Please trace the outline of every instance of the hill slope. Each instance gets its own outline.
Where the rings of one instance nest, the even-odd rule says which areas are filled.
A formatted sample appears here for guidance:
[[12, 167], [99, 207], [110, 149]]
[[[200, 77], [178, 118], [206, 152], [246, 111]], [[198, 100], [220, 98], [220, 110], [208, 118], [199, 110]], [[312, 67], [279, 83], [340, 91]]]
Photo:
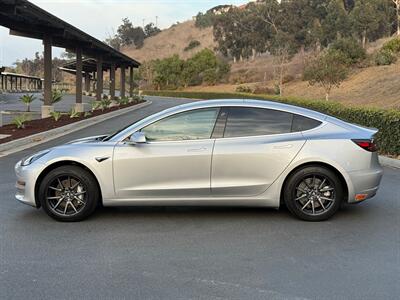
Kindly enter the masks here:
[[[400, 108], [400, 62], [389, 66], [375, 66], [354, 70], [353, 74], [337, 89], [333, 90], [330, 97], [332, 101], [339, 101], [344, 103], [392, 108]], [[123, 49], [124, 53], [142, 62], [153, 59], [168, 57], [177, 53], [181, 58], [188, 58], [197, 52], [205, 48], [213, 49], [216, 45], [213, 39], [212, 28], [200, 29], [195, 27], [194, 21], [188, 21], [172, 26], [153, 37], [146, 39], [141, 49], [127, 48]], [[232, 64], [229, 79], [229, 84], [208, 87], [202, 86], [192, 87], [188, 90], [207, 91], [229, 91], [234, 92], [239, 83], [252, 87], [261, 85], [272, 89], [274, 85], [272, 78], [274, 72], [273, 59], [270, 55], [261, 55], [253, 61], [249, 60]], [[321, 88], [309, 86], [307, 82], [301, 80], [301, 74], [303, 59], [298, 53], [288, 67], [288, 73], [294, 80], [287, 83], [284, 88], [284, 94], [288, 96], [295, 96], [314, 99], [324, 99], [324, 93]], [[368, 45], [368, 52], [371, 53], [379, 49], [387, 39], [382, 39]], [[193, 39], [199, 41], [201, 45], [189, 51], [183, 51]]]
[[[200, 29], [195, 27], [194, 21], [188, 21], [175, 25], [174, 25], [169, 28], [164, 30], [155, 36], [145, 39], [144, 45], [141, 49], [127, 48], [122, 49], [122, 52], [142, 62], [153, 59], [169, 57], [176, 53], [182, 58], [189, 58], [195, 53], [205, 48], [214, 49], [215, 45], [213, 37], [212, 28]], [[184, 51], [185, 47], [187, 47], [190, 42], [196, 40], [200, 42], [200, 46], [188, 51]]]

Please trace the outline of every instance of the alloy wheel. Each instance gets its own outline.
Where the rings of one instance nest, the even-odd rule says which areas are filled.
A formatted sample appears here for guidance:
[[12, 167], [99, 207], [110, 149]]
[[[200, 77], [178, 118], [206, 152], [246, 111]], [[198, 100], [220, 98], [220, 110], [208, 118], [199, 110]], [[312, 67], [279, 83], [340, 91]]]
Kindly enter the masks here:
[[48, 203], [51, 210], [58, 215], [65, 216], [72, 216], [78, 214], [85, 207], [87, 200], [87, 194], [85, 185], [77, 178], [73, 176], [68, 175], [66, 176], [59, 176], [52, 180], [48, 186], [46, 196], [46, 200]]
[[314, 216], [322, 214], [328, 211], [333, 205], [336, 199], [336, 193], [334, 185], [330, 181], [326, 176], [318, 174], [311, 174], [313, 175], [308, 175], [299, 180], [297, 184], [295, 189], [294, 194], [295, 205], [304, 213], [311, 216]]

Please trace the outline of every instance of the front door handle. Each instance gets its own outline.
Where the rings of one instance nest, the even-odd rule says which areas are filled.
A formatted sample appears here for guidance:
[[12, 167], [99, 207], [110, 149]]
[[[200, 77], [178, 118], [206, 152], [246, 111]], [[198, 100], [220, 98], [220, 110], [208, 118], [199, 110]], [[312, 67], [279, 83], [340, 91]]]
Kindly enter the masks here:
[[192, 148], [187, 150], [187, 152], [203, 152], [207, 150], [207, 149], [206, 147], [203, 147], [199, 148]]

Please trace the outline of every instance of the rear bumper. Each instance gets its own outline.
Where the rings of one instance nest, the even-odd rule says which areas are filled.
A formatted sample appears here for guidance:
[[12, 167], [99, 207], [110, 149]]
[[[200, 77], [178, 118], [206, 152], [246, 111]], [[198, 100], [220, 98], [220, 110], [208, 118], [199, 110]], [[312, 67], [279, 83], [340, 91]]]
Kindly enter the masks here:
[[373, 169], [350, 172], [348, 173], [353, 189], [349, 190], [349, 194], [348, 203], [358, 203], [367, 199], [371, 198], [375, 196], [379, 188], [380, 183], [383, 175], [383, 169], [379, 166]]

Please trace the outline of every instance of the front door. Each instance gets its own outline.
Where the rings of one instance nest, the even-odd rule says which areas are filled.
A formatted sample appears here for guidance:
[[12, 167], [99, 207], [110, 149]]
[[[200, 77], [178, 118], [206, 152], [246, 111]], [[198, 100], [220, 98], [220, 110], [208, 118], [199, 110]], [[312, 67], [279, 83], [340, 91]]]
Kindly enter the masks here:
[[147, 138], [147, 143], [132, 145], [121, 143], [114, 148], [114, 184], [117, 197], [121, 199], [186, 197], [187, 198], [205, 197], [210, 195], [210, 179], [211, 159], [214, 142], [211, 136], [218, 113], [218, 108], [194, 110], [177, 114], [155, 122], [141, 129]]

